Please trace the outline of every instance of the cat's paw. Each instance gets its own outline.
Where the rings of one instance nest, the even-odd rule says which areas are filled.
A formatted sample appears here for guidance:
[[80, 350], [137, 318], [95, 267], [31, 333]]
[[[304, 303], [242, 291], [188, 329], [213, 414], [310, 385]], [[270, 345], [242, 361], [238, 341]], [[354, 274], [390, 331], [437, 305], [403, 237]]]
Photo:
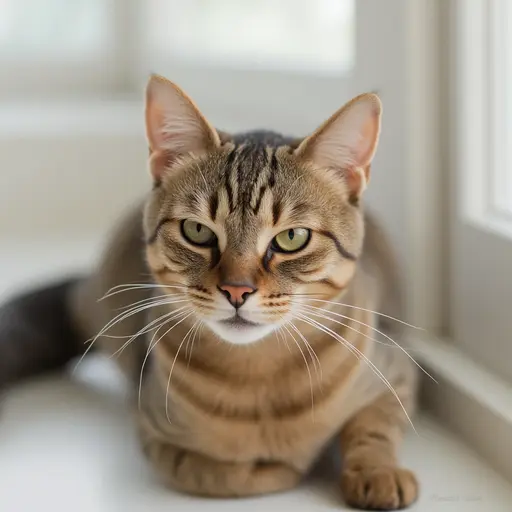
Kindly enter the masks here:
[[364, 510], [380, 510], [384, 511], [401, 509], [409, 506], [417, 500], [419, 488], [415, 475], [408, 470], [394, 467], [363, 467], [347, 468], [342, 472], [341, 486], [345, 502], [352, 507]]

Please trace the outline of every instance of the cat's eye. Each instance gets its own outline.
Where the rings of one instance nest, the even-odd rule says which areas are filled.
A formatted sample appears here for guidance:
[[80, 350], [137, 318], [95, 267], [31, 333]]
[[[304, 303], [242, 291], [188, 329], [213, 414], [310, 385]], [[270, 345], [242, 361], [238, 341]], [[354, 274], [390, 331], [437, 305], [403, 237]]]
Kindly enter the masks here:
[[310, 230], [305, 228], [293, 228], [280, 232], [272, 241], [272, 249], [275, 251], [289, 253], [295, 252], [304, 248], [310, 240], [311, 234]]
[[213, 246], [217, 243], [217, 238], [215, 234], [211, 229], [204, 225], [195, 221], [189, 219], [182, 221], [181, 228], [183, 236], [191, 243], [198, 246], [206, 246], [210, 247]]

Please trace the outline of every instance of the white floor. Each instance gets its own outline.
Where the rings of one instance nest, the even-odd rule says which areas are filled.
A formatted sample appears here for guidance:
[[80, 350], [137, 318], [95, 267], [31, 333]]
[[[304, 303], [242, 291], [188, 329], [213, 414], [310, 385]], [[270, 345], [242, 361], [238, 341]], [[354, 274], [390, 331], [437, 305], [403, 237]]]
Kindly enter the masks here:
[[[66, 378], [49, 378], [26, 384], [12, 391], [1, 406], [0, 417], [0, 512], [103, 512], [132, 511], [159, 512], [196, 510], [228, 512], [285, 509], [309, 511], [345, 510], [337, 487], [337, 470], [332, 464], [325, 464], [316, 476], [293, 492], [256, 499], [230, 501], [195, 499], [176, 494], [160, 486], [153, 477], [138, 449], [128, 408], [123, 397], [123, 390], [113, 376], [112, 369], [102, 361], [92, 361], [85, 365], [81, 378], [72, 381]], [[423, 416], [415, 420], [419, 436], [410, 432], [403, 450], [403, 464], [416, 471], [422, 485], [421, 500], [411, 509], [415, 512], [510, 512], [512, 508], [512, 487], [494, 472], [467, 447], [429, 417]], [[21, 283], [26, 284], [48, 273], [55, 274], [88, 262], [96, 244], [64, 249], [62, 245], [36, 244], [32, 242], [3, 244], [0, 259], [0, 297], [8, 290]]]

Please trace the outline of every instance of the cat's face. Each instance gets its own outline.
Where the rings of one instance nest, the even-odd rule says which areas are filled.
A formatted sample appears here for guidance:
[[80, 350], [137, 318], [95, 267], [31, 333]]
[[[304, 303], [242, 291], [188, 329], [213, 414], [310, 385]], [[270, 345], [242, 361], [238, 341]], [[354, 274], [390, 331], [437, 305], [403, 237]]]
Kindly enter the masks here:
[[365, 182], [379, 132], [380, 104], [374, 95], [362, 96], [337, 113], [311, 136], [296, 144], [268, 145], [250, 140], [236, 143], [227, 136], [219, 137], [184, 94], [171, 83], [154, 76], [148, 87], [147, 116], [148, 136], [151, 149], [150, 165], [156, 184], [146, 208], [145, 231], [148, 238], [147, 260], [158, 283], [186, 287], [181, 289], [171, 288], [172, 293], [183, 293], [195, 316], [226, 342], [241, 344], [259, 340], [301, 314], [301, 304], [314, 297], [326, 299], [340, 294], [354, 274], [363, 239], [363, 222], [357, 201]]

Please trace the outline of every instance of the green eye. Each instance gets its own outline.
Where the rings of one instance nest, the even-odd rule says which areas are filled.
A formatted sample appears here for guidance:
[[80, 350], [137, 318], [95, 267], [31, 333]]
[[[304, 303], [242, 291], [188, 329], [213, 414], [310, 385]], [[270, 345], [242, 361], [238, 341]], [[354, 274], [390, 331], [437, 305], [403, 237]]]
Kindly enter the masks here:
[[284, 231], [278, 234], [272, 241], [272, 248], [276, 251], [289, 253], [298, 251], [306, 246], [310, 239], [311, 233], [309, 229], [303, 228], [292, 228]]
[[202, 246], [211, 246], [215, 245], [217, 240], [216, 236], [212, 230], [206, 226], [197, 222], [190, 220], [184, 220], [181, 225], [182, 231], [183, 236], [191, 243], [195, 245]]

